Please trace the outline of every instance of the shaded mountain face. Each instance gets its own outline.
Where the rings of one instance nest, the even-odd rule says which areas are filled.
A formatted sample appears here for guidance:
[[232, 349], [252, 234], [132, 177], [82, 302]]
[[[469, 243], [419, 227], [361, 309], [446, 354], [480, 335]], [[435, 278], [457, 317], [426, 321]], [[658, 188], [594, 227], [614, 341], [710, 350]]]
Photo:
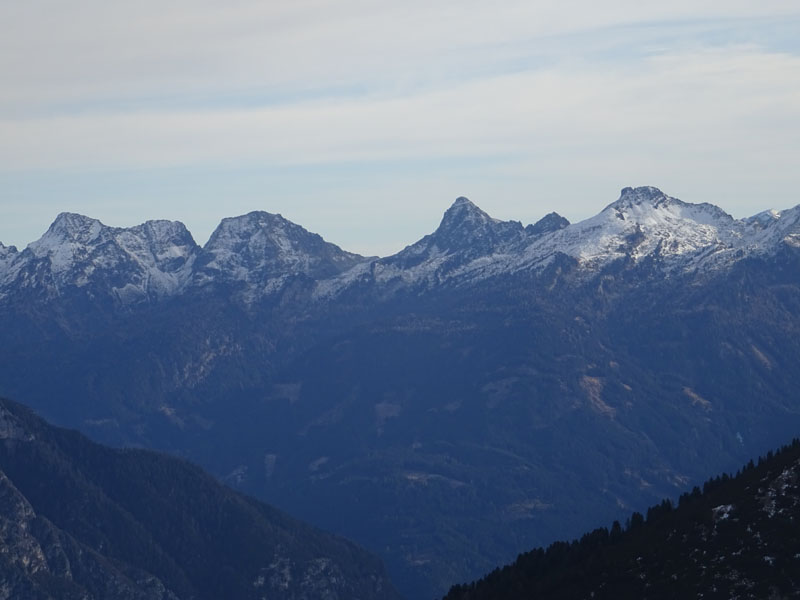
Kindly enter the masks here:
[[0, 398], [0, 535], [3, 551], [0, 561], [0, 595], [4, 598], [116, 598], [174, 600], [182, 598], [284, 598], [288, 599], [351, 598], [398, 599], [377, 559], [348, 542], [305, 525], [268, 506], [234, 492], [190, 464], [147, 451], [111, 449], [94, 444], [75, 432], [52, 428], [21, 406]]
[[[590, 219], [570, 225], [553, 215], [532, 226], [496, 221], [465, 199], [456, 200], [436, 231], [396, 255], [377, 259], [348, 258], [321, 242], [319, 246], [277, 216], [245, 215], [217, 242], [197, 252], [185, 285], [173, 293], [133, 304], [73, 301], [72, 290], [94, 298], [112, 297], [98, 279], [33, 295], [13, 276], [32, 260], [7, 249], [0, 279], [0, 392], [25, 400], [54, 421], [76, 427], [107, 443], [151, 446], [193, 458], [223, 480], [325, 528], [351, 537], [381, 555], [407, 597], [432, 597], [514, 558], [522, 550], [568, 537], [679, 492], [689, 483], [738, 465], [800, 431], [800, 321], [800, 207], [738, 220], [709, 205], [684, 203], [653, 188], [626, 188], [615, 202]], [[52, 263], [40, 262], [42, 276]]]
[[625, 529], [617, 522], [610, 528], [599, 528], [570, 543], [560, 542], [522, 554], [511, 564], [471, 584], [453, 586], [445, 600], [606, 598], [779, 598], [796, 597], [800, 591], [800, 573], [797, 550], [800, 539], [800, 526], [796, 518], [800, 505], [800, 441], [796, 440], [776, 455], [770, 454], [756, 466], [751, 462], [734, 479], [727, 475], [706, 481], [704, 487], [682, 495], [677, 507], [667, 500], [648, 509], [646, 517], [636, 512], [629, 518]]

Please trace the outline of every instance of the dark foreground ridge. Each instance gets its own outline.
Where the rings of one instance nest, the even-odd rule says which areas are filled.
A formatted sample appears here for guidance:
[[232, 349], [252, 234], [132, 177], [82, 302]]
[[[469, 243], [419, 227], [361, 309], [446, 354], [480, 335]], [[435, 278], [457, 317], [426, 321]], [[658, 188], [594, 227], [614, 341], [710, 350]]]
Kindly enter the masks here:
[[667, 500], [649, 509], [646, 516], [634, 512], [624, 528], [616, 521], [610, 529], [599, 528], [570, 543], [560, 542], [520, 555], [514, 564], [496, 570], [477, 582], [453, 587], [444, 600], [606, 598], [776, 598], [797, 597], [800, 592], [800, 523], [797, 518], [800, 505], [800, 440], [796, 440], [755, 465], [751, 462], [734, 477], [717, 477], [681, 496], [677, 508]]
[[385, 575], [380, 561], [351, 543], [298, 522], [275, 509], [226, 488], [190, 463], [149, 451], [112, 449], [92, 443], [77, 432], [51, 427], [22, 406], [0, 398], [0, 598], [51, 599], [104, 599], [157, 600], [238, 598], [243, 599], [279, 598], [288, 600], [339, 599], [399, 599]]

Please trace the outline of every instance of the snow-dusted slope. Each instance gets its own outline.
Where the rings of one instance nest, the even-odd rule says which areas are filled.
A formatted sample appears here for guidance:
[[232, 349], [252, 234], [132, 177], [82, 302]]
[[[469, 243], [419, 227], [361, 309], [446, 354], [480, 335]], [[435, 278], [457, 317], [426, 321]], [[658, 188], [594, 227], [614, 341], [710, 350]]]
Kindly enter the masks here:
[[278, 215], [265, 212], [252, 212], [242, 216], [224, 219], [213, 233], [203, 250], [203, 256], [195, 270], [194, 284], [202, 286], [212, 282], [243, 282], [247, 297], [252, 299], [280, 288], [287, 279], [301, 274], [314, 279], [323, 279], [340, 273], [368, 259], [356, 254], [350, 253]]
[[246, 303], [276, 292], [298, 276], [315, 281], [314, 298], [330, 298], [353, 286], [374, 286], [381, 294], [403, 288], [428, 289], [444, 284], [464, 285], [502, 274], [545, 268], [557, 255], [575, 258], [579, 274], [589, 276], [613, 262], [623, 258], [634, 264], [648, 259], [666, 274], [720, 270], [747, 256], [772, 254], [785, 245], [800, 247], [800, 206], [785, 211], [765, 211], [747, 219], [736, 220], [715, 205], [685, 203], [652, 187], [624, 188], [619, 199], [592, 218], [573, 224], [554, 212], [532, 225], [495, 220], [466, 198], [460, 196], [446, 212], [437, 230], [392, 256], [373, 260], [348, 252], [278, 215], [259, 211], [223, 220], [201, 251], [181, 223], [154, 220], [130, 229], [109, 228], [96, 220], [70, 213], [61, 214], [43, 237], [22, 252], [0, 245], [0, 298], [16, 289], [40, 289], [49, 297], [56, 297], [69, 287], [82, 288], [94, 283], [123, 303], [156, 299], [215, 284], [235, 285]]
[[760, 213], [746, 220], [752, 231], [763, 232], [754, 236], [754, 241], [762, 251], [768, 251], [772, 248], [777, 248], [781, 243], [794, 247], [800, 247], [800, 205], [781, 211], [770, 210]]
[[530, 242], [547, 232], [556, 231], [568, 225], [568, 221], [555, 213], [551, 213], [535, 225], [524, 228], [520, 222], [495, 220], [465, 197], [459, 197], [445, 213], [436, 231], [394, 255], [365, 264], [360, 265], [336, 278], [318, 284], [316, 292], [318, 297], [327, 297], [335, 295], [353, 283], [397, 286], [410, 285], [424, 285], [433, 286], [448, 280], [457, 279], [468, 275], [484, 277], [512, 263], [524, 250]]
[[445, 283], [460, 285], [498, 275], [545, 267], [559, 254], [577, 259], [580, 273], [589, 276], [616, 260], [627, 258], [636, 263], [646, 258], [657, 260], [665, 275], [723, 268], [746, 256], [774, 253], [783, 243], [800, 247], [800, 206], [780, 212], [768, 211], [747, 219], [737, 220], [712, 204], [690, 204], [669, 196], [654, 187], [623, 188], [619, 198], [594, 217], [571, 225], [556, 213], [549, 214], [536, 224], [525, 227], [515, 221], [504, 222], [493, 219], [465, 198], [459, 198], [446, 213], [439, 228], [435, 232], [397, 254], [354, 269], [328, 281], [320, 282], [316, 290], [319, 297], [332, 297], [352, 285], [383, 285], [394, 289], [405, 286], [429, 287]]
[[409, 269], [427, 260], [445, 257], [458, 258], [459, 263], [499, 252], [505, 252], [525, 241], [527, 234], [521, 223], [512, 221], [504, 222], [492, 218], [465, 197], [459, 197], [445, 213], [440, 225], [434, 233], [429, 235], [395, 255], [381, 260], [382, 264], [394, 266], [399, 269]]
[[35, 291], [49, 297], [59, 296], [70, 288], [84, 288], [88, 294], [95, 296], [107, 294], [124, 304], [173, 295], [183, 289], [190, 277], [193, 263], [199, 249], [182, 223], [166, 221], [149, 221], [133, 228], [116, 228], [105, 226], [98, 220], [71, 213], [61, 213], [40, 240], [32, 243], [22, 252], [10, 253], [4, 264], [0, 263], [0, 294], [7, 294], [14, 290]]
[[551, 212], [537, 222], [537, 223], [526, 226], [525, 230], [530, 235], [539, 235], [560, 230], [570, 225], [568, 220], [555, 212]]
[[437, 230], [397, 254], [377, 261], [373, 272], [376, 280], [385, 282], [394, 279], [410, 282], [425, 280], [432, 284], [447, 278], [468, 264], [489, 259], [496, 255], [507, 255], [526, 242], [527, 234], [521, 223], [512, 221], [504, 222], [492, 218], [465, 197], [459, 197], [445, 213]]
[[668, 196], [655, 187], [623, 188], [620, 198], [596, 216], [535, 240], [528, 247], [515, 268], [543, 263], [557, 252], [576, 258], [583, 269], [594, 270], [623, 257], [638, 261], [648, 257], [657, 257], [667, 272], [720, 268], [748, 255], [769, 253], [777, 250], [781, 242], [796, 231], [800, 207], [780, 212], [771, 211], [749, 219], [736, 220], [716, 206], [708, 204], [690, 204]]

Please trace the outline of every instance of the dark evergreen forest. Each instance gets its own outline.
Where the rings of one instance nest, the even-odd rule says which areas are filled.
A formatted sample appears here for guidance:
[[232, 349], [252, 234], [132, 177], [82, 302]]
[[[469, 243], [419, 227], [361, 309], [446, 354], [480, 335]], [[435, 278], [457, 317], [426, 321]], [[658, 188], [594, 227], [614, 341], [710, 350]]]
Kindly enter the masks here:
[[800, 587], [800, 440], [796, 439], [778, 451], [747, 465], [734, 475], [722, 474], [681, 495], [676, 506], [669, 499], [650, 507], [645, 514], [634, 512], [624, 524], [616, 521], [609, 527], [598, 528], [571, 542], [559, 542], [521, 554], [513, 564], [497, 569], [478, 581], [453, 587], [444, 600], [608, 598], [771, 598], [796, 597]]

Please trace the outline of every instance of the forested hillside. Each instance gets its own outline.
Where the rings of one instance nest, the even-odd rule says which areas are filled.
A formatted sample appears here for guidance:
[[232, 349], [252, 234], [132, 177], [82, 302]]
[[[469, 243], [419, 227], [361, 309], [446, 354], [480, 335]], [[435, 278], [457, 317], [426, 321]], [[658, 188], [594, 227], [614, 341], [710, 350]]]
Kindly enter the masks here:
[[584, 598], [671, 598], [795, 598], [800, 592], [800, 442], [796, 439], [775, 454], [770, 453], [755, 465], [751, 462], [733, 477], [723, 474], [682, 495], [675, 507], [667, 500], [650, 508], [645, 515], [634, 512], [623, 527], [618, 521], [609, 528], [599, 528], [572, 542], [560, 542], [522, 554], [513, 564], [496, 570], [475, 583], [454, 586], [444, 600], [516, 600]]
[[76, 432], [51, 427], [22, 406], [0, 398], [0, 598], [50, 599], [215, 600], [221, 598], [256, 599], [279, 597], [286, 600], [351, 599], [398, 600], [379, 560], [351, 543], [308, 526], [271, 507], [230, 490], [198, 468], [184, 461], [146, 450], [116, 450], [97, 445]]

